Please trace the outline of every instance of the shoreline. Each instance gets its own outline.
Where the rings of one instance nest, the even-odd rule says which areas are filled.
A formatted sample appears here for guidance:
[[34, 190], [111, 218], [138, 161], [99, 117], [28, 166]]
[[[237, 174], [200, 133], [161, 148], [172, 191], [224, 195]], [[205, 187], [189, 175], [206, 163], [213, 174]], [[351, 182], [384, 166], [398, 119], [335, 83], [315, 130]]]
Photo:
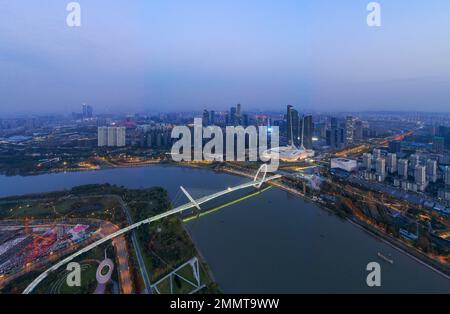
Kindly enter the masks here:
[[[361, 230], [366, 232], [378, 240], [388, 245], [394, 249], [413, 259], [416, 262], [424, 266], [445, 278], [445, 279], [450, 280], [450, 270], [441, 264], [437, 265], [439, 262], [431, 260], [428, 256], [423, 256], [423, 253], [412, 248], [407, 247], [407, 245], [399, 242], [399, 241], [368, 227], [347, 217], [343, 219]], [[233, 169], [233, 171], [221, 169], [219, 170], [211, 168], [212, 164], [204, 165], [200, 165], [184, 164], [168, 162], [160, 162], [158, 163], [154, 163], [142, 165], [128, 165], [112, 167], [112, 166], [101, 167], [98, 169], [73, 169], [69, 171], [45, 171], [37, 173], [25, 175], [15, 175], [18, 176], [33, 176], [56, 173], [73, 172], [94, 171], [98, 171], [111, 169], [142, 168], [154, 166], [182, 167], [204, 169], [227, 174], [243, 177], [253, 177], [248, 174]], [[321, 209], [336, 216], [335, 211], [318, 203], [296, 191], [295, 192], [286, 188], [282, 185], [274, 183], [269, 183], [269, 184], [301, 199], [307, 202], [313, 203]], [[17, 195], [1, 197], [0, 199], [12, 197], [16, 197]], [[197, 249], [204, 262], [205, 260], [200, 251]], [[186, 230], [190, 237], [191, 237], [190, 233]], [[208, 266], [209, 273], [211, 271]]]

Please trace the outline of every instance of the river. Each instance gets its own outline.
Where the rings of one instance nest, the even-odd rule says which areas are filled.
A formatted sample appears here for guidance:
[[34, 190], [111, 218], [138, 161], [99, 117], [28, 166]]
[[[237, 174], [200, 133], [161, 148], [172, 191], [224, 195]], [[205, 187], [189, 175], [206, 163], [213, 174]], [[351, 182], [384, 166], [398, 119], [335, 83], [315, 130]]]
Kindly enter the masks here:
[[[187, 223], [187, 227], [195, 243], [211, 269], [216, 280], [225, 293], [450, 293], [450, 281], [427, 267], [372, 236], [363, 230], [301, 199], [276, 188], [271, 188], [263, 193]], [[62, 190], [83, 184], [100, 183], [110, 183], [132, 188], [159, 186], [165, 188], [176, 205], [187, 201], [180, 192], [179, 186], [183, 185], [196, 198], [243, 182], [249, 179], [203, 169], [156, 165], [144, 168], [125, 168], [86, 172], [57, 173], [23, 177], [17, 176], [12, 177], [0, 176], [0, 196], [5, 196]], [[381, 264], [381, 287], [369, 288], [366, 283], [366, 265], [373, 261]], [[378, 251], [394, 260], [394, 264], [390, 264], [378, 257]], [[231, 200], [227, 198], [205, 206], [211, 206]]]

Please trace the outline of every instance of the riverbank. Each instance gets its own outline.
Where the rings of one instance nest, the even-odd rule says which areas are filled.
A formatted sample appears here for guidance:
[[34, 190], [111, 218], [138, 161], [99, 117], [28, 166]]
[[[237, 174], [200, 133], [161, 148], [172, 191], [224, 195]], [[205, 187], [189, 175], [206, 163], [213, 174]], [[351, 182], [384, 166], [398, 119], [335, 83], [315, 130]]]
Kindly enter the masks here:
[[[269, 199], [265, 196], [248, 200], [247, 205], [239, 206], [234, 205], [231, 209], [207, 216], [195, 223], [196, 227], [192, 234], [211, 268], [224, 291], [272, 292], [271, 288], [277, 280], [275, 276], [264, 277], [265, 286], [253, 285], [253, 282], [265, 268], [277, 265], [277, 273], [284, 276], [289, 288], [278, 290], [288, 292], [298, 291], [311, 292], [368, 291], [358, 280], [344, 283], [344, 277], [331, 271], [323, 273], [328, 260], [340, 256], [335, 265], [359, 278], [358, 269], [364, 269], [368, 261], [377, 260], [377, 252], [395, 255], [395, 265], [385, 268], [384, 278], [392, 280], [383, 290], [387, 292], [416, 291], [428, 292], [447, 291], [448, 279], [421, 265], [406, 255], [399, 252], [367, 232], [357, 228], [334, 215], [323, 215], [315, 202], [303, 197], [291, 197], [280, 189], [272, 189], [267, 192], [273, 195]], [[180, 196], [179, 186], [183, 185], [196, 195], [200, 196], [243, 182], [237, 174], [231, 175], [219, 172], [221, 167], [189, 167], [156, 165], [140, 169], [111, 169], [99, 172], [45, 175], [40, 177], [4, 178], [0, 181], [4, 196], [67, 189], [82, 184], [101, 184], [108, 183], [135, 189], [156, 186], [160, 186], [169, 191], [171, 199], [176, 201]], [[256, 258], [257, 254], [251, 254], [246, 247], [253, 247], [254, 243], [264, 243], [264, 252], [269, 249], [282, 259], [273, 259]], [[238, 272], [239, 280], [235, 283], [228, 278], [237, 271], [230, 265], [224, 257], [239, 254], [242, 264]], [[338, 285], [326, 280], [321, 285], [313, 278], [324, 275], [334, 277]], [[287, 270], [285, 263], [300, 263], [303, 267]], [[306, 249], [307, 245], [309, 254], [304, 256], [301, 251], [285, 250], [294, 247]], [[233, 219], [237, 208], [241, 210], [240, 219]], [[414, 279], [409, 276], [413, 272], [422, 279]], [[303, 284], [296, 283], [294, 278], [303, 278]], [[329, 245], [327, 252], [322, 251], [323, 245]], [[281, 247], [274, 244], [274, 235], [277, 243], [284, 243]], [[253, 177], [250, 169], [246, 177]], [[221, 241], [225, 235], [228, 241]], [[267, 232], [260, 234], [261, 228]], [[417, 287], [412, 291], [409, 287]], [[301, 240], [309, 238], [307, 242]]]
[[[423, 253], [412, 247], [408, 246], [400, 241], [380, 232], [380, 231], [358, 220], [346, 217], [345, 220], [368, 233], [377, 239], [391, 246], [391, 247], [404, 254], [449, 280], [450, 280], [450, 267], [442, 264], [432, 259]], [[281, 189], [306, 201], [314, 204], [329, 213], [336, 214], [336, 211], [321, 204], [313, 200], [302, 193], [277, 182], [270, 182], [269, 184]], [[233, 169], [223, 169], [222, 171], [227, 173], [252, 178], [250, 174]]]

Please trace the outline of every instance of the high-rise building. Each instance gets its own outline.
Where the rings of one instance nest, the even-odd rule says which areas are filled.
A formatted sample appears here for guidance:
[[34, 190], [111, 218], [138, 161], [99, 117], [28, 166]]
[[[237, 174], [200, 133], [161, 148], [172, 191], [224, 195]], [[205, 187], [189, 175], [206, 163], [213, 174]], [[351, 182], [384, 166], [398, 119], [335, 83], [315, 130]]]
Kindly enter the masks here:
[[421, 165], [417, 165], [415, 168], [415, 182], [420, 186], [422, 186], [426, 184], [426, 167]]
[[103, 147], [108, 145], [108, 128], [106, 127], [99, 127], [98, 130], [98, 145], [99, 147]]
[[337, 118], [332, 117], [331, 119], [330, 117], [330, 129], [326, 130], [326, 144], [332, 149], [336, 149], [339, 145], [339, 137], [338, 122]]
[[362, 141], [363, 139], [363, 122], [361, 120], [357, 120], [354, 125], [355, 125], [354, 132], [354, 140], [357, 141]]
[[387, 156], [387, 167], [388, 173], [393, 174], [397, 171], [397, 155], [394, 153], [389, 153]]
[[381, 158], [378, 158], [376, 161], [376, 172], [381, 178], [381, 180], [384, 180], [386, 173], [386, 164], [385, 159]]
[[238, 124], [237, 123], [237, 120], [236, 107], [231, 107], [230, 110], [229, 120], [229, 124], [234, 125]]
[[206, 126], [208, 126], [210, 123], [210, 116], [209, 112], [205, 109], [203, 112], [202, 119], [202, 124]]
[[118, 147], [122, 147], [126, 146], [126, 128], [124, 127], [117, 127], [116, 130], [117, 134], [116, 135], [116, 146]]
[[363, 166], [365, 169], [370, 171], [372, 168], [372, 155], [369, 153], [364, 153], [363, 156]]
[[214, 110], [211, 110], [210, 113], [209, 123], [212, 125], [214, 125], [216, 123], [215, 112]]
[[376, 159], [381, 158], [381, 150], [379, 149], [374, 149], [373, 152], [373, 156], [374, 160], [378, 160]]
[[445, 141], [444, 137], [441, 137], [437, 136], [433, 138], [433, 146], [432, 148], [434, 153], [441, 154], [444, 152], [445, 146]]
[[308, 115], [303, 117], [302, 122], [303, 120], [303, 144], [306, 149], [311, 149], [313, 148], [313, 144], [312, 140], [314, 131], [313, 117], [310, 115]]
[[401, 152], [401, 141], [392, 141], [388, 143], [390, 144], [389, 145], [388, 150], [391, 153], [396, 153], [396, 154]]
[[448, 165], [445, 169], [444, 179], [445, 185], [450, 186], [450, 168]]
[[426, 170], [427, 174], [427, 178], [429, 182], [431, 182], [435, 183], [437, 180], [437, 162], [438, 161], [429, 159], [427, 162]]
[[353, 144], [354, 142], [354, 128], [355, 130], [354, 122], [354, 118], [351, 116], [347, 116], [346, 119], [345, 131], [346, 137], [345, 136], [346, 142], [346, 144]]
[[110, 147], [122, 147], [126, 145], [126, 128], [124, 127], [99, 127], [98, 130], [98, 146], [101, 147], [107, 146]]
[[299, 123], [299, 115], [297, 111], [290, 105], [288, 105], [287, 108], [287, 136], [289, 144], [290, 145], [298, 145], [300, 140]]
[[415, 170], [416, 166], [420, 164], [420, 157], [418, 155], [414, 154], [413, 154], [409, 157], [410, 165], [412, 170]]
[[117, 146], [117, 128], [115, 127], [108, 127], [108, 146], [111, 147]]
[[450, 127], [448, 126], [440, 126], [438, 131], [438, 135], [443, 138], [444, 138], [444, 142], [445, 148], [450, 149]]
[[84, 104], [82, 106], [82, 113], [83, 119], [90, 118], [94, 117], [93, 116], [93, 110], [92, 106]]
[[398, 162], [398, 175], [404, 179], [407, 179], [408, 177], [408, 160], [406, 159], [399, 159]]

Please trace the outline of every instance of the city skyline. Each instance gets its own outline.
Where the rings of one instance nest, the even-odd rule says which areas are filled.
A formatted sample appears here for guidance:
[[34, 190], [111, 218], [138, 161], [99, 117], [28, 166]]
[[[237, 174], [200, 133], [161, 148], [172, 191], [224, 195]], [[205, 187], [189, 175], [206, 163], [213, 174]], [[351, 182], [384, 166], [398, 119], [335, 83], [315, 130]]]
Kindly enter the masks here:
[[243, 3], [235, 1], [198, 1], [167, 3], [137, 1], [126, 6], [116, 3], [79, 1], [82, 9], [82, 26], [70, 29], [66, 24], [66, 1], [28, 1], [26, 11], [19, 1], [1, 4], [6, 17], [0, 21], [0, 64], [3, 70], [0, 76], [0, 114], [18, 114], [61, 113], [77, 111], [81, 103], [91, 104], [100, 113], [158, 111], [200, 111], [204, 109], [222, 110], [240, 102], [250, 111], [280, 109], [288, 103], [308, 111], [346, 111], [369, 110], [429, 111], [438, 112], [447, 111], [450, 94], [450, 65], [448, 56], [450, 45], [446, 39], [450, 24], [445, 13], [450, 10], [449, 2], [436, 0], [426, 4], [410, 0], [408, 4], [379, 1], [382, 9], [382, 27], [371, 28], [366, 24], [367, 0], [333, 3], [322, 1], [286, 1], [279, 3], [268, 1], [250, 1]]

